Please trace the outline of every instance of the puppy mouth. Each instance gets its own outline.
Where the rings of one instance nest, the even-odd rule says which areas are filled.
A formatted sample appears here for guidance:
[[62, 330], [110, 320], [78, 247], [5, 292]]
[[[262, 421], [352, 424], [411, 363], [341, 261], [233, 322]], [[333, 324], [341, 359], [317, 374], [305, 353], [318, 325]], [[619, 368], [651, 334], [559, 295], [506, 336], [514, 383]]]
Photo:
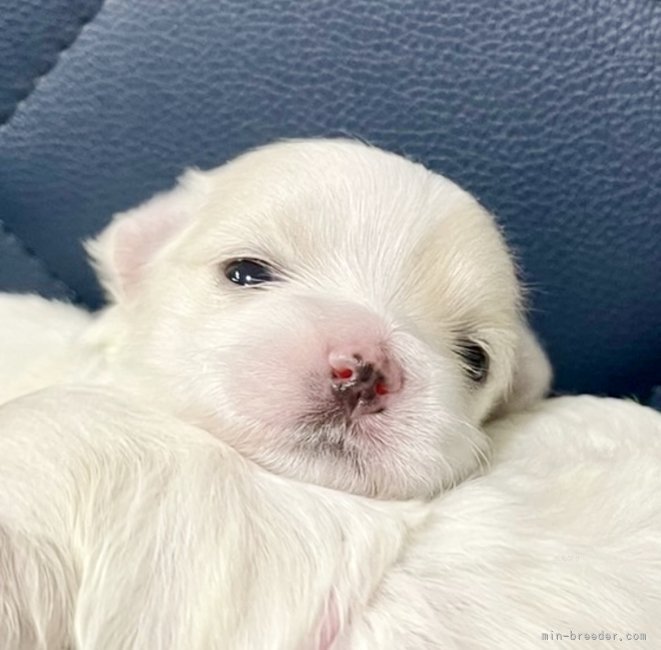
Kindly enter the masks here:
[[[359, 419], [367, 416], [379, 414], [385, 412], [385, 407], [374, 386], [361, 386], [361, 379], [354, 380], [356, 381], [339, 383], [334, 384], [332, 389], [334, 394], [335, 400], [329, 410], [332, 412], [343, 413], [348, 424]], [[383, 384], [377, 384], [377, 387]]]
[[368, 422], [376, 420], [378, 415], [382, 421], [387, 409], [383, 406], [374, 407], [369, 399], [355, 398], [349, 400], [329, 400], [327, 404], [307, 413], [300, 421], [303, 426], [321, 429], [329, 428], [342, 430], [349, 434], [365, 428]]
[[374, 388], [368, 388], [361, 391], [355, 391], [355, 385], [342, 384], [334, 387], [334, 391], [336, 394], [336, 400], [329, 407], [326, 412], [326, 418], [335, 419], [343, 416], [348, 426], [359, 418], [364, 418], [368, 416], [383, 413], [386, 407], [376, 402], [377, 395]]
[[305, 414], [299, 421], [300, 430], [303, 434], [298, 444], [307, 451], [336, 457], [351, 458], [355, 457], [364, 445], [371, 446], [383, 441], [386, 408], [382, 406], [374, 409], [368, 399], [363, 403], [358, 398], [352, 406], [344, 399], [330, 399], [317, 408]]

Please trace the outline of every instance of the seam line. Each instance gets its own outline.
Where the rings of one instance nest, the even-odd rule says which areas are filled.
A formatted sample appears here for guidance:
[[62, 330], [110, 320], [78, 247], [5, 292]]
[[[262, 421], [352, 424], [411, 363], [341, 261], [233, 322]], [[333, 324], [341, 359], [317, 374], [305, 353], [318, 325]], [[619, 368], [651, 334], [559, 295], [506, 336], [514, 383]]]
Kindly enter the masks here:
[[14, 242], [21, 253], [30, 260], [34, 262], [49, 279], [65, 291], [74, 303], [81, 304], [82, 300], [78, 292], [48, 267], [43, 259], [37, 255], [33, 249], [28, 246], [26, 242], [10, 229], [4, 221], [0, 218], [0, 233], [8, 240]]
[[13, 106], [0, 123], [0, 132], [9, 125], [19, 109], [33, 94], [37, 89], [41, 81], [53, 72], [57, 67], [64, 53], [70, 49], [78, 40], [85, 28], [94, 21], [105, 4], [105, 0], [101, 0], [98, 5], [91, 11], [89, 15], [85, 14], [79, 17], [79, 23], [77, 31], [73, 34], [70, 40], [62, 45], [55, 53], [52, 61], [46, 70], [40, 75], [34, 77], [28, 89], [23, 93], [17, 96]]

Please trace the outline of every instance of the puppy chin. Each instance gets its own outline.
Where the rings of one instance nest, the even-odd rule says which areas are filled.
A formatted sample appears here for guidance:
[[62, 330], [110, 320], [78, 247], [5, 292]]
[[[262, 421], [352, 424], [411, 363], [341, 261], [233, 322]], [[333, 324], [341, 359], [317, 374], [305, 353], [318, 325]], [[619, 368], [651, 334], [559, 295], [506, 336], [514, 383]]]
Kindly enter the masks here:
[[[383, 421], [361, 422], [346, 426], [301, 427], [297, 429], [280, 431], [276, 434], [296, 440], [295, 446], [266, 451], [249, 448], [242, 451], [251, 456], [262, 466], [276, 473], [300, 480], [359, 495], [390, 499], [431, 498], [466, 478], [475, 471], [486, 454], [486, 444], [479, 432], [464, 423], [435, 423], [434, 435], [441, 437], [446, 444], [426, 449], [424, 443], [417, 447], [414, 440], [402, 445], [389, 442], [406, 432], [403, 422], [394, 421], [386, 416], [373, 416]], [[429, 421], [417, 430], [423, 437], [432, 433], [421, 428], [431, 428]]]

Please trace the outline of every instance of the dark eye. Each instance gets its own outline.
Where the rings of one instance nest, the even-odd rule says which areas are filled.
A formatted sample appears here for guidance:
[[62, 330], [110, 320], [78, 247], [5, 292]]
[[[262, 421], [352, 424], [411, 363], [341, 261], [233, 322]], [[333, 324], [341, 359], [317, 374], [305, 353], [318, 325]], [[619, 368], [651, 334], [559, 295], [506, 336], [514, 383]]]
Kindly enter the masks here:
[[224, 273], [228, 280], [234, 283], [244, 286], [252, 286], [276, 280], [274, 272], [266, 263], [260, 260], [252, 259], [241, 259], [231, 261], [225, 265]]
[[463, 339], [458, 342], [457, 350], [463, 362], [465, 371], [471, 380], [477, 383], [482, 383], [487, 379], [489, 368], [489, 357], [483, 346], [469, 339]]

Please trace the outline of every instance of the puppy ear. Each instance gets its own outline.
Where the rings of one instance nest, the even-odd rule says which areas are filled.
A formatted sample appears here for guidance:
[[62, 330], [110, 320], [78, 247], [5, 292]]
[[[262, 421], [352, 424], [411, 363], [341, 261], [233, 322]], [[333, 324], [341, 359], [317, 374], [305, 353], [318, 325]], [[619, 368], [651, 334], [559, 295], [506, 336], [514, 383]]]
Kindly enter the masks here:
[[514, 369], [514, 375], [508, 391], [504, 399], [496, 410], [495, 415], [499, 416], [512, 412], [526, 409], [548, 393], [552, 379], [552, 368], [548, 358], [537, 338], [528, 325], [522, 321], [519, 327], [518, 343], [515, 354]]
[[101, 283], [110, 299], [117, 302], [130, 297], [143, 278], [146, 270], [150, 264], [191, 222], [204, 198], [203, 173], [192, 170], [183, 175], [174, 189], [159, 194], [137, 207], [114, 216], [110, 224], [95, 238], [86, 241], [84, 245]]

